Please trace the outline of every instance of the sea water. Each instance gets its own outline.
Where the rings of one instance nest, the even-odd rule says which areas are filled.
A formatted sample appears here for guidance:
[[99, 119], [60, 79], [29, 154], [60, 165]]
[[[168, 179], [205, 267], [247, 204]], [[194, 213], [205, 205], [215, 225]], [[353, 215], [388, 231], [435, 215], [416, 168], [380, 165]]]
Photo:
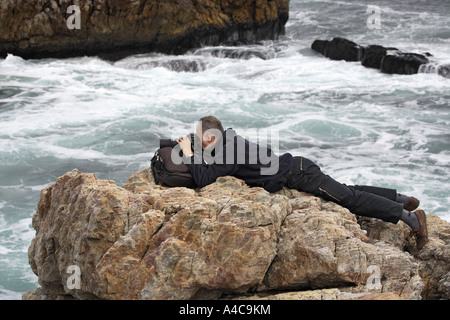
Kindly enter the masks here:
[[310, 47], [313, 40], [344, 37], [362, 45], [376, 44], [396, 47], [403, 51], [432, 54], [432, 59], [440, 64], [450, 63], [450, 4], [449, 0], [357, 1], [310, 1], [290, 0], [290, 19], [286, 26], [286, 34], [278, 40], [237, 48], [242, 53], [228, 59], [225, 54], [233, 48], [193, 50], [182, 56], [172, 56], [152, 53], [132, 56], [116, 62], [104, 61], [96, 57], [65, 59], [26, 60], [12, 54], [0, 61], [0, 299], [20, 299], [22, 293], [38, 287], [37, 279], [28, 264], [27, 250], [35, 233], [31, 225], [31, 218], [36, 209], [40, 191], [66, 172], [76, 168], [84, 172], [91, 172], [101, 179], [113, 179], [120, 187], [134, 171], [146, 168], [161, 138], [174, 138], [192, 131], [194, 121], [205, 115], [215, 115], [228, 127], [257, 138], [250, 130], [278, 133], [277, 152], [305, 156], [318, 163], [324, 172], [347, 184], [364, 184], [396, 188], [400, 192], [418, 197], [424, 210], [450, 222], [450, 80], [436, 74], [389, 75], [364, 67], [358, 62], [332, 61], [312, 51]]

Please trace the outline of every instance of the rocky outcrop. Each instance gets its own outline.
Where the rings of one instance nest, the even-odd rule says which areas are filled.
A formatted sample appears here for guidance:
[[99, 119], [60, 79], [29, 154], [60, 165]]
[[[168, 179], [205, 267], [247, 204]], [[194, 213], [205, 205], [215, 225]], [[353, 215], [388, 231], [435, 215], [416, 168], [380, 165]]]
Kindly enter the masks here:
[[261, 188], [251, 188], [235, 177], [220, 177], [216, 182], [201, 189], [167, 188], [155, 185], [150, 168], [135, 172], [121, 188], [112, 181], [99, 180], [93, 174], [83, 173], [75, 169], [58, 178], [56, 182], [43, 190], [33, 220], [36, 235], [29, 248], [29, 261], [41, 287], [23, 295], [24, 299], [322, 299], [448, 299], [450, 263], [450, 224], [433, 215], [428, 215], [430, 242], [420, 251], [416, 251], [408, 228], [401, 222], [395, 226], [373, 219], [360, 219], [338, 205], [307, 194], [286, 188], [276, 193], [269, 193]]
[[183, 53], [187, 50], [202, 45], [216, 45], [223, 42], [252, 42], [264, 39], [276, 39], [280, 33], [284, 33], [284, 26], [288, 18], [289, 8], [289, 0], [265, 0], [255, 1], [233, 0], [182, 0], [178, 1], [164, 0], [108, 0], [78, 1], [56, 0], [30, 1], [2, 0], [0, 8], [0, 57], [4, 57], [9, 53], [18, 55], [24, 58], [67, 57], [86, 55], [97, 55], [114, 61], [130, 54], [154, 51], [177, 54]]
[[[362, 46], [343, 38], [335, 38], [329, 41], [327, 40], [315, 40], [310, 48], [333, 60], [358, 61], [365, 67], [378, 69], [382, 72], [389, 74], [415, 74], [428, 70], [424, 67], [431, 63], [428, 57], [432, 56], [428, 53], [424, 54], [410, 53], [406, 53], [392, 47], [385, 47], [377, 45]], [[446, 68], [442, 66], [437, 73], [447, 78], [448, 72], [445, 72]]]

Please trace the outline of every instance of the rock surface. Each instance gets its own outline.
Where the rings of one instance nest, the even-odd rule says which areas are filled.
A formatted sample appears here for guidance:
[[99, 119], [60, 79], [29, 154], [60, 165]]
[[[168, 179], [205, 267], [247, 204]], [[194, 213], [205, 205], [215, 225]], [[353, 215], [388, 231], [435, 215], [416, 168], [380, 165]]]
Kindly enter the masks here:
[[[335, 204], [296, 190], [286, 189], [271, 194], [261, 188], [250, 188], [241, 180], [231, 177], [219, 177], [216, 182], [201, 189], [165, 188], [154, 184], [150, 168], [135, 172], [121, 188], [112, 181], [99, 180], [93, 174], [83, 173], [75, 169], [58, 178], [56, 182], [43, 190], [32, 223], [37, 233], [29, 248], [29, 261], [41, 287], [22, 295], [24, 299], [280, 299], [449, 299], [450, 249], [450, 224], [433, 215], [428, 215], [430, 242], [418, 253], [414, 246], [414, 241], [407, 227], [401, 222], [395, 226], [375, 219], [359, 219], [347, 210]], [[74, 267], [78, 269], [78, 286], [74, 274]]]
[[[54, 57], [59, 58], [86, 55], [97, 55], [114, 61], [130, 54], [153, 51], [177, 54], [183, 53], [187, 50], [202, 45], [216, 45], [222, 42], [251, 42], [263, 39], [276, 39], [282, 33], [289, 14], [289, 0], [261, 0], [255, 1], [233, 0], [103, 0], [83, 1], [53, 0], [33, 1], [1, 0], [0, 5], [0, 57], [4, 57], [9, 53], [26, 58], [35, 58]], [[71, 8], [72, 4], [78, 6], [79, 14]], [[79, 20], [79, 29], [75, 24]]]

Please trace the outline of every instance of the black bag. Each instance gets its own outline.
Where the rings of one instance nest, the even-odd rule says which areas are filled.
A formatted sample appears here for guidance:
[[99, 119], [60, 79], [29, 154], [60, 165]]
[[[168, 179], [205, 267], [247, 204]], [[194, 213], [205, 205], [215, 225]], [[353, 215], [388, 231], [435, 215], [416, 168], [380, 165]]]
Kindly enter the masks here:
[[151, 160], [151, 167], [154, 177], [155, 183], [167, 187], [180, 187], [195, 188], [196, 186], [195, 182], [192, 175], [190, 173], [188, 167], [184, 163], [176, 164], [172, 161], [171, 157], [172, 147], [164, 147], [166, 148], [161, 148], [156, 151], [154, 156]]

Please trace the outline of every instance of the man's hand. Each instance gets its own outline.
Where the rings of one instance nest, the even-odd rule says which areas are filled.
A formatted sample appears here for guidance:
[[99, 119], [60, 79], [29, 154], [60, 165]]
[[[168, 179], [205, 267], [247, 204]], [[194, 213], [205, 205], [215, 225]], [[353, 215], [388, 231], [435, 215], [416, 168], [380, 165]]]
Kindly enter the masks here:
[[192, 156], [193, 154], [191, 148], [191, 142], [189, 138], [187, 137], [180, 137], [177, 141], [177, 142], [180, 146], [181, 149], [186, 157]]

